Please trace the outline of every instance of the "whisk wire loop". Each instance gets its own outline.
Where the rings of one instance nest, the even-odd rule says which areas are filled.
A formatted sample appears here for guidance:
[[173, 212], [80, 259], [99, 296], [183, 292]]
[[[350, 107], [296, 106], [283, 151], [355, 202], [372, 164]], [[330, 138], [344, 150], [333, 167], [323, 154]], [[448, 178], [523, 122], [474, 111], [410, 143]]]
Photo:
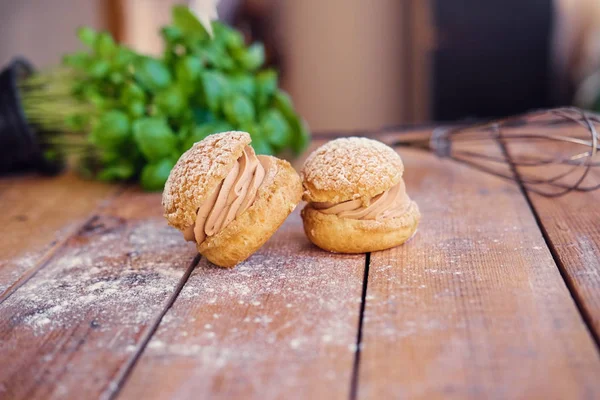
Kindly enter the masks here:
[[[559, 197], [571, 192], [587, 192], [600, 189], [600, 178], [591, 176], [592, 169], [600, 166], [597, 156], [600, 149], [597, 126], [600, 122], [600, 115], [572, 107], [565, 107], [547, 110], [539, 110], [503, 119], [469, 125], [449, 127], [445, 126], [434, 129], [427, 138], [398, 139], [394, 145], [414, 147], [430, 151], [442, 158], [449, 158], [502, 178], [517, 181], [530, 191], [548, 197]], [[508, 150], [501, 156], [467, 146], [463, 149], [458, 145], [484, 143], [491, 140]], [[516, 174], [492, 168], [492, 164], [508, 164], [515, 168]], [[585, 148], [585, 150], [572, 151], [573, 147]]]

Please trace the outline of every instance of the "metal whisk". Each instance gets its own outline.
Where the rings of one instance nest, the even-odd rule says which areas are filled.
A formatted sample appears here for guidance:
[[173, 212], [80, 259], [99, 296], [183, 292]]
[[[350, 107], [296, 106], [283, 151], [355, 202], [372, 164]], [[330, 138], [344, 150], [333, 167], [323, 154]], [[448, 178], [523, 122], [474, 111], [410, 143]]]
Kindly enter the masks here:
[[[600, 124], [600, 115], [574, 108], [569, 107], [535, 111], [508, 118], [466, 126], [436, 128], [433, 132], [423, 137], [396, 137], [393, 145], [415, 148], [433, 152], [439, 157], [452, 159], [464, 163], [491, 174], [519, 183], [528, 190], [547, 197], [558, 197], [574, 191], [585, 192], [600, 189], [600, 175], [594, 175], [593, 168], [600, 166], [600, 162], [596, 156], [600, 150], [597, 124]], [[488, 141], [496, 142], [495, 146]]]

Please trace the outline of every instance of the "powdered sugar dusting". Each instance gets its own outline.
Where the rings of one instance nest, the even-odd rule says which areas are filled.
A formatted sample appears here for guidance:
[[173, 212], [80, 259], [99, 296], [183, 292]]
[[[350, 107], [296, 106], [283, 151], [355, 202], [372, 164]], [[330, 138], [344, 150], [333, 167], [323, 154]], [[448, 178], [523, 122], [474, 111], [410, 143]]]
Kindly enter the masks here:
[[[167, 314], [173, 316], [159, 327], [137, 369], [139, 379], [153, 379], [146, 374], [161, 373], [162, 365], [153, 361], [169, 357], [171, 369], [184, 364], [188, 375], [180, 388], [184, 392], [191, 391], [201, 398], [203, 394], [195, 391], [210, 388], [210, 382], [218, 375], [227, 381], [236, 379], [238, 370], [251, 366], [253, 373], [239, 371], [240, 375], [258, 380], [249, 383], [257, 388], [263, 375], [278, 383], [268, 386], [281, 393], [302, 385], [302, 374], [338, 376], [341, 392], [347, 390], [351, 364], [354, 354], [364, 269], [364, 255], [337, 255], [321, 251], [309, 243], [303, 233], [298, 211], [294, 212], [279, 232], [256, 254], [232, 270], [218, 268], [203, 260], [192, 274], [173, 307]], [[322, 374], [315, 373], [315, 369], [322, 370]]]
[[[289, 331], [285, 336], [292, 348], [312, 346], [323, 337], [329, 337], [332, 345], [346, 346], [355, 341], [356, 325], [361, 293], [362, 280], [363, 256], [329, 256], [325, 253], [312, 255], [304, 254], [298, 257], [284, 257], [260, 252], [232, 270], [220, 269], [203, 260], [192, 275], [180, 294], [176, 310], [201, 307], [202, 321], [207, 320], [204, 315], [220, 315], [217, 321], [210, 322], [210, 328], [217, 330], [224, 326], [235, 326], [240, 322], [246, 325], [240, 334], [245, 335], [249, 329], [263, 336], [256, 339], [274, 343], [284, 339], [279, 330]], [[178, 320], [175, 316], [172, 326], [166, 325], [165, 329], [177, 327]], [[271, 325], [277, 325], [273, 332]], [[257, 344], [250, 341], [249, 346]]]
[[[123, 324], [139, 325], [147, 323], [158, 311], [175, 288], [194, 254], [193, 248], [184, 243], [179, 232], [169, 227], [161, 220], [150, 220], [138, 223], [130, 227], [123, 221], [109, 217], [102, 217], [71, 241], [42, 269], [28, 282], [7, 299], [3, 306], [12, 311], [12, 324], [31, 330], [36, 335], [43, 335], [54, 329], [74, 327], [85, 320], [94, 321], [98, 328], [110, 329]], [[97, 226], [110, 226], [107, 231], [97, 230]]]
[[0, 259], [0, 293], [2, 293], [12, 285], [22, 276], [35, 267], [37, 263], [41, 260], [44, 255], [54, 244], [63, 240], [75, 229], [73, 224], [68, 224], [53, 235], [54, 240], [39, 248], [33, 249], [13, 258], [7, 259]]
[[5, 290], [15, 282], [27, 271], [34, 267], [41, 256], [38, 252], [28, 252], [15, 259], [5, 260], [0, 260], [0, 293], [4, 292]]

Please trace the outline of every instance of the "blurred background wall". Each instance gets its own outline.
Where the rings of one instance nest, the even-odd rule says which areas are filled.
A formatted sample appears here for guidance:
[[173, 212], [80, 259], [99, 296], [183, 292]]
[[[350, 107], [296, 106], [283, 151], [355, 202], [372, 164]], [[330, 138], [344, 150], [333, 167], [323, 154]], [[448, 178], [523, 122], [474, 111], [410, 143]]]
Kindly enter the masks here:
[[[283, 86], [291, 93], [298, 108], [315, 131], [366, 130], [386, 126], [430, 121], [499, 116], [535, 108], [572, 103], [575, 98], [589, 106], [600, 90], [600, 1], [596, 0], [328, 0], [222, 0], [219, 9], [222, 19], [241, 28], [249, 40], [263, 40], [267, 45], [269, 63], [281, 69]], [[74, 32], [79, 25], [108, 29], [120, 40], [149, 53], [161, 52], [161, 43], [156, 30], [170, 18], [169, 10], [174, 0], [0, 0], [0, 62], [5, 63], [16, 55], [24, 55], [41, 68], [58, 63], [61, 54], [79, 48]]]
[[5, 65], [13, 56], [21, 55], [26, 57], [37, 66], [42, 67], [53, 65], [61, 61], [61, 54], [79, 48], [79, 44], [74, 32], [77, 26], [88, 25], [97, 28], [106, 28], [105, 19], [100, 6], [101, 0], [87, 0], [83, 1], [71, 0], [0, 0], [0, 65]]
[[407, 4], [416, 2], [389, 0], [370, 1], [358, 0], [302, 0], [304, 1], [281, 2], [276, 18], [276, 31], [279, 36], [284, 70], [284, 85], [294, 96], [299, 112], [311, 116], [309, 122], [320, 130], [335, 130], [370, 129], [383, 125], [395, 125], [414, 121], [412, 83], [412, 69], [425, 69], [426, 65], [414, 65], [411, 42], [417, 33], [409, 20], [411, 9]]

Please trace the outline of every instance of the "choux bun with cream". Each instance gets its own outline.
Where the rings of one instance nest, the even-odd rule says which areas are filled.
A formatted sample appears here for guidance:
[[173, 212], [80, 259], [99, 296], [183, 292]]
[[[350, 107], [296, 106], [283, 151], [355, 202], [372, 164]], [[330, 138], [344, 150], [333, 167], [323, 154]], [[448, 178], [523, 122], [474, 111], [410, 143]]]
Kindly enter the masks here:
[[182, 231], [185, 239], [196, 243], [199, 252], [211, 262], [222, 267], [232, 267], [248, 258], [267, 241], [299, 203], [302, 193], [301, 183], [298, 175], [288, 162], [269, 156], [256, 155], [250, 144], [251, 140], [249, 133], [233, 131], [211, 135], [194, 145], [182, 155], [172, 170], [164, 188], [162, 201], [165, 217], [170, 225]]
[[307, 158], [301, 173], [304, 190], [303, 198], [307, 203], [302, 212], [304, 229], [309, 239], [320, 248], [333, 252], [346, 253], [361, 253], [382, 250], [401, 245], [415, 234], [420, 218], [420, 214], [417, 204], [408, 197], [402, 176], [404, 168], [401, 158], [393, 149], [382, 143], [371, 139], [353, 137], [333, 140], [318, 148]]

